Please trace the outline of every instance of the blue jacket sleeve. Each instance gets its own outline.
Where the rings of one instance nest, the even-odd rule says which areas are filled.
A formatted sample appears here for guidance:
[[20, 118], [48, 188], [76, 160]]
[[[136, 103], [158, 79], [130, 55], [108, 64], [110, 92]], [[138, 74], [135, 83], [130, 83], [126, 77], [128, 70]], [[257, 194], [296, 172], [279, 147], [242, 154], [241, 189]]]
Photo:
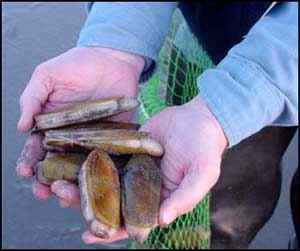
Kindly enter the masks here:
[[96, 2], [88, 4], [89, 14], [84, 26], [81, 30], [77, 46], [96, 46], [107, 47], [121, 50], [140, 55], [144, 57], [146, 62], [143, 74], [143, 81], [150, 76], [154, 69], [155, 63], [157, 59], [159, 51], [162, 46], [170, 25], [172, 15], [176, 7], [176, 2]]
[[252, 28], [245, 37], [243, 41], [232, 48], [224, 59], [218, 64], [216, 68], [205, 71], [198, 79], [197, 83], [200, 91], [200, 95], [205, 101], [220, 123], [229, 142], [229, 148], [247, 137], [257, 132], [264, 127], [269, 125], [286, 126], [291, 126], [298, 125], [298, 3], [294, 2], [287, 2], [275, 5], [268, 14], [259, 20]]

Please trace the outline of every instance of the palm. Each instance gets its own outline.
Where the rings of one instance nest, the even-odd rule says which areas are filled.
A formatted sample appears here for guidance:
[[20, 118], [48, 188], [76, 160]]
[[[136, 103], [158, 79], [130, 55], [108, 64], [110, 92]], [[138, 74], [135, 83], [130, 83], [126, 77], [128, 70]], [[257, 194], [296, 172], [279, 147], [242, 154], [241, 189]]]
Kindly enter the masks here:
[[[196, 205], [216, 182], [219, 176], [220, 170], [221, 156], [226, 144], [226, 140], [221, 129], [217, 127], [212, 115], [201, 101], [199, 96], [185, 105], [168, 108], [159, 113], [149, 120], [141, 129], [147, 131], [164, 146], [165, 153], [161, 161], [162, 186], [162, 201], [160, 211], [160, 217], [159, 221], [160, 225], [168, 224], [177, 217], [188, 212], [193, 209]], [[170, 220], [164, 220], [167, 216]]]
[[[139, 76], [143, 67], [143, 60], [142, 58], [106, 48], [91, 47], [89, 48], [74, 48], [61, 55], [41, 64], [37, 67], [23, 93], [20, 100], [20, 104], [22, 113], [18, 126], [18, 130], [24, 132], [32, 128], [35, 115], [42, 112], [48, 112], [58, 108], [68, 106], [76, 102], [116, 96], [122, 96], [135, 97], [137, 92], [137, 85]], [[17, 172], [20, 176], [31, 177], [34, 173], [34, 167], [39, 160], [43, 159], [45, 155], [42, 149], [41, 144], [42, 139], [40, 135], [34, 135], [29, 137], [18, 161]], [[33, 191], [37, 198], [47, 199], [51, 194], [50, 188], [39, 183], [35, 182], [33, 186]], [[128, 121], [132, 115], [131, 113], [125, 113], [113, 118], [119, 120]], [[61, 203], [65, 206], [66, 202], [61, 199]], [[77, 204], [78, 200], [77, 198], [74, 203]], [[77, 195], [77, 191], [73, 192]]]

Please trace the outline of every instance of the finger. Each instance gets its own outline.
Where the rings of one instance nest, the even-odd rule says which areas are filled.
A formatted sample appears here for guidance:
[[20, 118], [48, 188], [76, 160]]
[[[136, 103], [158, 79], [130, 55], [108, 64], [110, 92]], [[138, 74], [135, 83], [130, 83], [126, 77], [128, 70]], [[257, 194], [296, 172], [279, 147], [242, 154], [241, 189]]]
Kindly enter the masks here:
[[71, 206], [75, 206], [73, 207], [78, 208], [78, 205], [80, 205], [80, 193], [79, 189], [76, 185], [71, 183], [64, 180], [57, 180], [51, 184], [51, 190], [58, 198], [63, 200], [62, 204], [66, 206], [66, 205]]
[[80, 204], [70, 204], [70, 202], [58, 197], [59, 204], [61, 208], [72, 208], [79, 211], [81, 210]]
[[166, 128], [166, 125], [168, 125], [171, 123], [173, 111], [174, 107], [167, 107], [146, 121], [144, 125], [143, 124], [139, 130], [140, 131], [144, 131], [149, 133], [152, 138], [156, 140], [162, 145], [164, 145], [165, 138], [169, 137], [168, 136]]
[[40, 200], [45, 200], [49, 198], [52, 194], [50, 187], [42, 184], [36, 181], [34, 181], [32, 185], [32, 190], [35, 197]]
[[121, 230], [117, 232], [114, 236], [108, 239], [103, 239], [94, 235], [89, 231], [85, 231], [82, 236], [82, 239], [85, 244], [107, 244], [116, 241], [123, 240], [128, 238], [128, 235], [124, 228], [121, 229]]
[[21, 96], [20, 100], [20, 104], [21, 114], [17, 127], [18, 131], [25, 132], [29, 130], [33, 127], [34, 117], [36, 114], [40, 113], [43, 105], [47, 100], [49, 95], [52, 91], [52, 87], [49, 75], [45, 69], [41, 67], [37, 67], [24, 91]]
[[[161, 174], [162, 178], [162, 183], [165, 188], [169, 191], [174, 191], [178, 187], [180, 182], [176, 183], [171, 180], [166, 174], [163, 173]], [[175, 177], [170, 177], [173, 178]], [[171, 172], [170, 173], [171, 175]]]
[[165, 226], [169, 224], [173, 221], [178, 217], [192, 210], [200, 201], [207, 193], [216, 182], [219, 176], [218, 172], [211, 170], [217, 169], [216, 167], [200, 168], [194, 164], [189, 170], [176, 190], [170, 194], [169, 198], [163, 201], [160, 208], [159, 223], [161, 226]]
[[71, 207], [70, 206], [70, 204], [68, 203], [69, 202], [63, 199], [59, 198], [58, 201], [59, 199], [59, 203], [60, 207], [65, 208]]
[[175, 155], [175, 153], [168, 151], [167, 150], [161, 161], [161, 170], [162, 182], [165, 188], [166, 188], [171, 191], [176, 190], [184, 177], [184, 173], [187, 169], [181, 165], [178, 160], [181, 160], [185, 158], [185, 156], [181, 156]]
[[42, 142], [42, 135], [38, 133], [34, 133], [36, 134], [33, 134], [27, 139], [23, 149], [20, 156], [17, 161], [17, 165], [16, 169], [17, 175], [25, 177], [30, 177], [34, 175], [34, 168], [37, 163], [44, 158], [46, 153], [43, 149]]

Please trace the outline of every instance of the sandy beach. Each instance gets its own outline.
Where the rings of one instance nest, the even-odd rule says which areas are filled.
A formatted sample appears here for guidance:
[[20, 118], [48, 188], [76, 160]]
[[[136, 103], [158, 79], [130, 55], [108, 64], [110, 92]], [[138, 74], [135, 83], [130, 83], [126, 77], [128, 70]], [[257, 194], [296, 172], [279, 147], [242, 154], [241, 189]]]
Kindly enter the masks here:
[[[19, 98], [36, 66], [46, 60], [58, 55], [75, 46], [81, 28], [86, 16], [83, 3], [42, 3], [38, 2], [24, 3], [6, 3], [2, 4], [2, 104], [2, 222], [2, 248], [23, 248], [28, 249], [33, 248], [106, 248], [99, 245], [85, 245], [81, 240], [81, 235], [86, 228], [82, 218], [77, 211], [70, 209], [62, 209], [55, 198], [45, 201], [38, 201], [32, 196], [31, 185], [32, 179], [25, 180], [16, 176], [15, 169], [15, 164], [20, 153], [27, 136], [17, 133], [16, 126], [20, 114], [19, 107]], [[289, 187], [292, 176], [298, 165], [298, 132], [289, 147], [283, 160], [283, 176], [281, 197], [278, 205], [270, 221], [265, 225], [249, 248], [287, 248], [288, 240], [294, 231], [291, 219], [289, 201]]]

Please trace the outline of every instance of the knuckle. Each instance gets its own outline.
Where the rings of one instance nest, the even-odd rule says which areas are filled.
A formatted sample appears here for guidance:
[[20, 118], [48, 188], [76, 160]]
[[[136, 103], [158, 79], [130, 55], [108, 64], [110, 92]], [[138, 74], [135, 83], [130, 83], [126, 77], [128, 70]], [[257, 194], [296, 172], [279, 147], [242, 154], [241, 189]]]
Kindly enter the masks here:
[[50, 71], [49, 65], [47, 62], [43, 62], [45, 63], [42, 63], [36, 67], [33, 73], [30, 81], [32, 85], [39, 85], [43, 87], [41, 88], [45, 88], [45, 89], [48, 93], [51, 92], [53, 83], [53, 71]]

